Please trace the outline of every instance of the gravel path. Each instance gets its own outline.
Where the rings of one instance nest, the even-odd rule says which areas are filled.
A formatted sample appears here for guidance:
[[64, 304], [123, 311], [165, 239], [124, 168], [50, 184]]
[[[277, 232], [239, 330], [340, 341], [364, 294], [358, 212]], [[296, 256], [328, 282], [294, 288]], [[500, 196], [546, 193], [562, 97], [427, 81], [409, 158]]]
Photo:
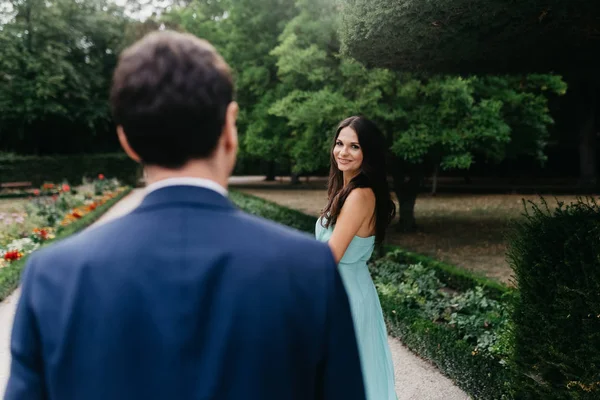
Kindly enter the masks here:
[[[439, 372], [435, 367], [412, 353], [397, 340], [390, 336], [389, 341], [395, 367], [396, 389], [399, 400], [466, 400], [470, 397], [453, 384], [454, 383]], [[0, 304], [0, 393], [4, 393], [5, 387], [9, 374], [10, 355], [9, 346], [10, 332], [16, 304], [18, 300], [19, 289]], [[142, 190], [135, 190], [105, 214], [96, 224], [102, 223], [125, 214], [137, 206], [142, 198], [143, 194]]]

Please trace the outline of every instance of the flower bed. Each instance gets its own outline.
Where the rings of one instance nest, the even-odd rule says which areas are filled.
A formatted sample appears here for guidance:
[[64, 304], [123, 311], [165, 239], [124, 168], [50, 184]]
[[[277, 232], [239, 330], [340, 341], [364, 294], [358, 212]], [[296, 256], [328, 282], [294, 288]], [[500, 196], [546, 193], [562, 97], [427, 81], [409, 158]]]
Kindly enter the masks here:
[[[509, 322], [509, 308], [513, 292], [499, 283], [471, 274], [464, 270], [428, 259], [392, 246], [386, 246], [383, 257], [374, 257], [370, 267], [379, 295], [390, 334], [398, 338], [414, 352], [436, 364], [444, 374], [451, 378], [464, 390], [477, 399], [508, 399], [512, 397], [512, 370], [508, 362], [512, 340]], [[313, 235], [316, 219], [310, 216], [246, 194], [232, 192], [230, 197], [242, 210], [293, 227]]]
[[[91, 224], [117, 201], [129, 192], [130, 188], [122, 186], [115, 180], [107, 180], [101, 175], [97, 180], [89, 182], [75, 189], [67, 185], [44, 184], [26, 205], [24, 213], [15, 213], [8, 215], [0, 214], [0, 220], [5, 220], [5, 225], [0, 237], [0, 301], [10, 294], [18, 284], [20, 273], [24, 265], [24, 259], [31, 253], [48, 242], [58, 238], [63, 238]], [[58, 194], [50, 194], [57, 188]]]

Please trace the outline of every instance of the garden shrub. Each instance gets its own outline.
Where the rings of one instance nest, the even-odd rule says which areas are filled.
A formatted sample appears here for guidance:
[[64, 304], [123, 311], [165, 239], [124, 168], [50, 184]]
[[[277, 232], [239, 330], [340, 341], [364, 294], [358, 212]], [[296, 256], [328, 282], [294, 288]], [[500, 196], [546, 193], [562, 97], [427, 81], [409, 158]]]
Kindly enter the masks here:
[[251, 195], [241, 193], [236, 191], [232, 191], [229, 197], [238, 207], [248, 213], [262, 217], [296, 229], [309, 234], [314, 234], [315, 230], [316, 218], [307, 215], [299, 211], [287, 208]]
[[387, 252], [394, 251], [395, 255], [395, 261], [406, 264], [415, 264], [420, 263], [436, 270], [439, 278], [449, 286], [457, 290], [467, 290], [479, 286], [485, 291], [487, 296], [498, 300], [505, 297], [510, 296], [511, 289], [502, 283], [463, 269], [459, 267], [446, 263], [440, 261], [424, 255], [400, 249], [396, 246], [386, 246]]
[[515, 223], [510, 237], [509, 258], [520, 293], [515, 299], [513, 318], [514, 332], [514, 349], [512, 357], [517, 373], [515, 379], [518, 397], [524, 399], [600, 399], [600, 207], [591, 199], [581, 200], [566, 206], [561, 203], [552, 211], [544, 201], [541, 206], [532, 204], [523, 220]]
[[455, 381], [457, 385], [477, 399], [511, 399], [511, 372], [506, 359], [510, 351], [509, 307], [507, 303], [487, 297], [483, 288], [479, 286], [464, 292], [454, 291], [438, 278], [438, 271], [421, 264], [398, 264], [394, 251], [370, 263], [371, 272], [378, 291], [383, 311], [391, 334], [397, 337], [411, 350], [434, 363], [446, 375]]

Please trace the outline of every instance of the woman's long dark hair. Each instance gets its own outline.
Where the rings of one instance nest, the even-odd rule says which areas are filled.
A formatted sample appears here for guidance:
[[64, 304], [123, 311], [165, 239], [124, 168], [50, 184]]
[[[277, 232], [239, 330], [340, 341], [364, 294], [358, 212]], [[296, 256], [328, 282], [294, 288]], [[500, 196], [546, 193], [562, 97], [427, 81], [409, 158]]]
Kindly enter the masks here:
[[[376, 204], [373, 219], [375, 226], [376, 243], [381, 244], [384, 239], [387, 228], [395, 216], [396, 208], [391, 198], [387, 180], [385, 159], [386, 149], [384, 136], [373, 122], [361, 116], [354, 116], [346, 119], [340, 123], [336, 131], [331, 151], [331, 163], [328, 187], [328, 202], [322, 213], [324, 227], [334, 226], [349, 193], [356, 188], [371, 188], [375, 194]], [[363, 160], [358, 174], [344, 187], [343, 173], [339, 170], [333, 153], [340, 131], [348, 126], [356, 132], [363, 155]]]

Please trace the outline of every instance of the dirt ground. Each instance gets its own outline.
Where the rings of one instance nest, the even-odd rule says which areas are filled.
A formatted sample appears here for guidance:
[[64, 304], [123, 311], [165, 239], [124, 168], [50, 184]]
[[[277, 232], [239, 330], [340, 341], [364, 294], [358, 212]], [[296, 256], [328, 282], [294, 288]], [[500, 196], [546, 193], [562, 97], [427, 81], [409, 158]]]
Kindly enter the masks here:
[[[418, 227], [418, 233], [408, 234], [396, 232], [395, 227], [391, 227], [387, 241], [412, 251], [419, 252], [501, 281], [506, 283], [510, 282], [512, 272], [506, 260], [506, 242], [505, 238], [508, 224], [512, 219], [520, 218], [523, 212], [522, 198], [539, 203], [539, 197], [518, 195], [484, 195], [440, 194], [435, 197], [423, 195], [418, 198], [415, 209]], [[291, 190], [273, 186], [266, 188], [239, 188], [243, 191], [312, 215], [318, 215], [326, 201], [326, 191], [315, 189], [297, 189]], [[558, 200], [568, 202], [575, 200], [575, 196], [558, 196]], [[557, 204], [552, 197], [547, 197], [549, 204]]]

